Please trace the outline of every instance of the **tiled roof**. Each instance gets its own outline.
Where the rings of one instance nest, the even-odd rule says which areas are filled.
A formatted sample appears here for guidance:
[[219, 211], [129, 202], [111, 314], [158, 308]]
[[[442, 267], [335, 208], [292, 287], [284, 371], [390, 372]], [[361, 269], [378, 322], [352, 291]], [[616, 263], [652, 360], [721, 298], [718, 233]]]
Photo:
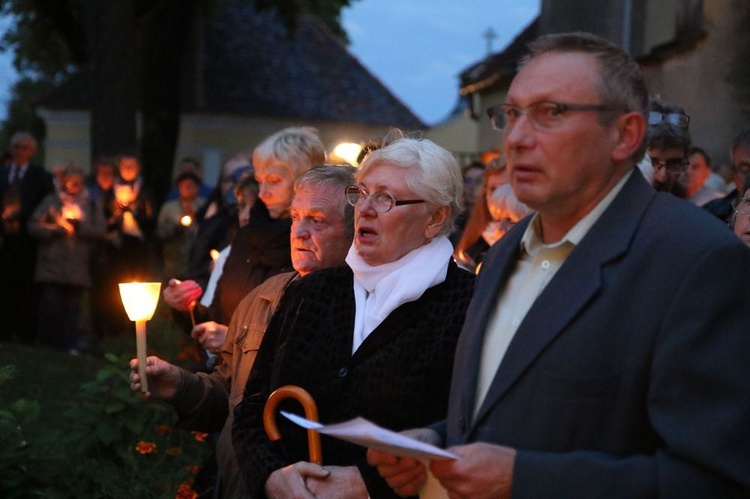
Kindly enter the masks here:
[[[272, 11], [256, 12], [248, 1], [228, 0], [205, 29], [204, 44], [201, 51], [200, 82], [193, 81], [190, 89], [185, 89], [183, 103], [183, 111], [351, 122], [375, 125], [391, 125], [409, 129], [424, 128], [424, 124], [351, 54], [320, 20], [310, 15], [301, 15], [294, 37], [289, 37], [278, 15]], [[87, 108], [88, 82], [84, 71], [73, 77], [42, 103], [49, 108]], [[195, 94], [195, 88], [201, 89], [200, 94]]]
[[527, 52], [527, 44], [536, 38], [539, 30], [539, 19], [538, 17], [524, 29], [503, 51], [492, 55], [469, 67], [460, 73], [460, 92], [464, 95], [484, 89], [503, 79], [511, 78], [516, 74], [518, 62]]

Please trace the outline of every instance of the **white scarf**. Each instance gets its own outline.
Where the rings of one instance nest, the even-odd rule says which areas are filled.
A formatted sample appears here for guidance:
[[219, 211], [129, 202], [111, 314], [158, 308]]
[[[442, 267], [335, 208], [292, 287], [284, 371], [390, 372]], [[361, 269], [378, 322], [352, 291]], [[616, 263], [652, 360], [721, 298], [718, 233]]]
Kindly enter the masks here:
[[417, 300], [427, 289], [441, 283], [446, 279], [448, 266], [453, 252], [452, 245], [447, 237], [439, 236], [428, 243], [411, 251], [397, 261], [375, 266], [368, 265], [356, 251], [353, 243], [346, 258], [346, 262], [352, 270], [354, 275], [353, 286], [356, 306], [352, 353], [356, 351], [372, 331], [394, 310], [404, 303]]

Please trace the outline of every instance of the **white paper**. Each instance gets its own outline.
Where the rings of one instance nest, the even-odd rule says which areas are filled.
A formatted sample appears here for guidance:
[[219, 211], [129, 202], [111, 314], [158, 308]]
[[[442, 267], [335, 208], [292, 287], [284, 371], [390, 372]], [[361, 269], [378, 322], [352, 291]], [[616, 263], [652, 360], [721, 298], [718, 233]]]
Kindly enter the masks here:
[[456, 455], [443, 449], [424, 442], [419, 441], [396, 432], [380, 427], [365, 419], [360, 417], [344, 422], [325, 426], [321, 424], [281, 410], [281, 414], [303, 428], [315, 430], [322, 434], [332, 436], [353, 443], [401, 457], [408, 457], [426, 462], [432, 459], [459, 459]]

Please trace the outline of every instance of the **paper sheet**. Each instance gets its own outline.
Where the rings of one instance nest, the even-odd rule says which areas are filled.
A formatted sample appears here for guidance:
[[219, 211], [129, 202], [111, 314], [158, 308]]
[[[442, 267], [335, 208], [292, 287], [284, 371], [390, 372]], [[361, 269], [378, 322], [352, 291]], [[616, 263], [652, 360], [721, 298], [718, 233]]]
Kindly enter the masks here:
[[[286, 417], [303, 428], [315, 430], [321, 433], [360, 445], [389, 453], [396, 456], [413, 458], [422, 461], [426, 467], [431, 459], [459, 459], [456, 455], [445, 450], [427, 443], [416, 440], [378, 426], [367, 420], [360, 417], [341, 423], [330, 425], [323, 425], [284, 411], [280, 411], [282, 415]], [[428, 480], [419, 495], [420, 499], [448, 499], [448, 494], [428, 470]]]
[[344, 422], [325, 426], [290, 413], [281, 410], [281, 414], [300, 426], [304, 428], [316, 430], [320, 433], [401, 457], [408, 457], [424, 461], [432, 459], [458, 459], [456, 455], [433, 445], [410, 438], [398, 433], [378, 426], [365, 419], [360, 417]]

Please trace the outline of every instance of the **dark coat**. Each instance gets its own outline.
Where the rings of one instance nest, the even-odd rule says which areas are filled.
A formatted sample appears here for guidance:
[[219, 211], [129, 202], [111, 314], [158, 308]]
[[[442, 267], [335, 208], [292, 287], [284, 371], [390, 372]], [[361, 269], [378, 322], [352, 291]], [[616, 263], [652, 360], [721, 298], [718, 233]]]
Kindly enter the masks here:
[[523, 221], [491, 248], [484, 262], [456, 354], [447, 427], [447, 445], [481, 441], [510, 446], [518, 450], [513, 474], [512, 497], [599, 498], [750, 497], [750, 333], [750, 250], [709, 213], [671, 196], [654, 192], [637, 172], [574, 250], [532, 306], [510, 344], [476, 419], [472, 418], [479, 360], [488, 319], [519, 257], [520, 239], [530, 220]]
[[[36, 165], [29, 164], [23, 177], [20, 183], [20, 209], [17, 214], [16, 218], [20, 224], [16, 233], [23, 237], [27, 237], [26, 225], [28, 220], [36, 208], [47, 195], [52, 193], [54, 189], [51, 174]], [[5, 165], [0, 168], [0, 205], [5, 206], [5, 195], [9, 187], [8, 181], [11, 165]]]
[[271, 219], [263, 202], [258, 202], [252, 207], [249, 224], [239, 230], [232, 241], [231, 250], [222, 271], [211, 306], [206, 311], [204, 307], [196, 307], [196, 316], [202, 321], [211, 320], [228, 325], [235, 310], [242, 299], [257, 286], [273, 275], [292, 270], [290, 242], [291, 219]]
[[[301, 460], [308, 460], [306, 433], [282, 417], [277, 419], [283, 439], [270, 443], [263, 429], [262, 414], [265, 401], [274, 389], [287, 384], [299, 385], [309, 391], [317, 403], [321, 423], [334, 423], [361, 416], [389, 429], [400, 430], [426, 425], [445, 416], [454, 350], [473, 287], [474, 275], [457, 268], [451, 261], [446, 281], [426, 291], [418, 300], [401, 305], [384, 320], [352, 355], [355, 304], [352, 271], [347, 267], [320, 270], [290, 285], [273, 317], [262, 343], [241, 402], [234, 413], [233, 441], [249, 490], [256, 496], [262, 496], [265, 482], [273, 471]], [[366, 465], [365, 448], [323, 436], [322, 441], [323, 462], [327, 465], [358, 465], [371, 497], [395, 497], [374, 468]], [[281, 409], [301, 413], [297, 404], [287, 401], [281, 403]]]

